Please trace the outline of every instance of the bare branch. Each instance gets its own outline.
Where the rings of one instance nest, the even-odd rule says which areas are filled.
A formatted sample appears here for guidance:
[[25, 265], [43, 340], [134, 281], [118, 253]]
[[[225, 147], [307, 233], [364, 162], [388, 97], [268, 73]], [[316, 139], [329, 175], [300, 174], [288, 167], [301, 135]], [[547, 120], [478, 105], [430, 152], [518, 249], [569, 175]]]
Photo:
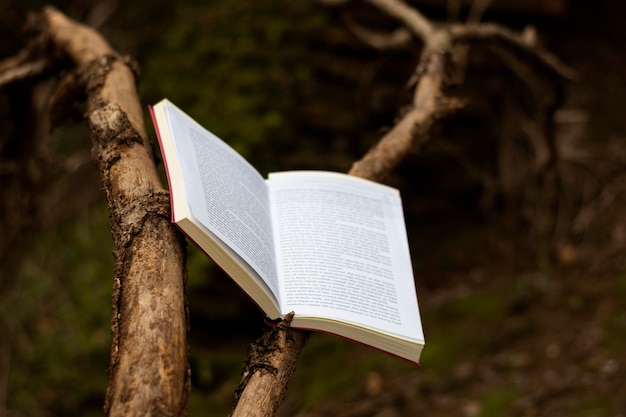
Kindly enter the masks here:
[[433, 26], [428, 19], [423, 16], [419, 11], [407, 5], [403, 2], [399, 0], [366, 0], [370, 3], [389, 15], [403, 22], [418, 37], [425, 41], [430, 37], [434, 30]]
[[262, 337], [249, 347], [249, 358], [243, 373], [242, 380], [236, 394], [237, 395], [231, 417], [263, 417], [275, 415], [287, 389], [287, 384], [295, 368], [297, 359], [305, 343], [308, 332], [290, 328], [290, 324], [294, 314], [293, 312], [286, 316], [282, 322], [264, 333]]
[[444, 99], [441, 92], [445, 62], [445, 57], [441, 54], [426, 50], [422, 59], [425, 69], [425, 74], [421, 77], [415, 90], [413, 106], [391, 130], [361, 159], [353, 164], [348, 174], [376, 181], [382, 181], [409, 153], [428, 140], [431, 127], [438, 120], [451, 114], [462, 106], [460, 102], [456, 100]]
[[353, 19], [347, 15], [345, 15], [344, 20], [349, 29], [364, 43], [376, 49], [382, 50], [391, 49], [397, 49], [409, 45], [412, 39], [412, 35], [410, 31], [405, 28], [399, 28], [390, 33], [377, 33], [366, 28], [360, 25]]
[[519, 34], [507, 28], [494, 24], [489, 23], [487, 24], [454, 24], [449, 26], [448, 30], [452, 37], [452, 41], [462, 42], [485, 41], [498, 41], [503, 42], [519, 51], [523, 52], [531, 59], [535, 59], [547, 69], [552, 72], [560, 78], [571, 81], [576, 80], [577, 76], [573, 70], [563, 63], [554, 55], [528, 41], [528, 37]]
[[185, 276], [184, 257], [180, 236], [169, 220], [169, 195], [162, 185], [143, 123], [143, 114], [135, 86], [135, 78], [131, 69], [95, 31], [71, 20], [53, 8], [46, 8], [43, 13], [44, 30], [55, 48], [72, 59], [79, 69], [77, 78], [87, 93], [87, 117], [92, 133], [94, 159], [100, 170], [109, 205], [116, 263], [112, 325], [111, 376], [104, 410], [110, 416], [185, 415], [189, 380], [187, 360], [187, 322], [184, 291]]
[[[559, 77], [571, 81], [577, 78], [576, 73], [562, 62], [555, 56], [542, 48], [535, 45], [534, 36], [528, 36], [527, 32], [519, 34], [507, 28], [491, 23], [480, 24], [476, 23], [460, 24], [451, 24], [438, 29], [417, 10], [409, 6], [400, 0], [366, 0], [370, 3], [389, 15], [396, 18], [402, 22], [417, 36], [433, 49], [448, 50], [453, 42], [496, 41], [503, 42], [526, 54], [529, 58], [537, 61], [547, 69]], [[485, 7], [490, 0], [477, 0]], [[476, 11], [476, 17], [480, 13]]]
[[46, 59], [37, 59], [37, 60], [21, 63], [13, 67], [7, 64], [0, 63], [0, 67], [5, 67], [5, 70], [0, 69], [0, 87], [19, 81], [38, 76], [44, 73], [47, 68], [49, 68], [49, 61]]
[[16, 82], [39, 76], [51, 67], [52, 63], [48, 57], [34, 57], [27, 47], [14, 56], [0, 61], [0, 87]]

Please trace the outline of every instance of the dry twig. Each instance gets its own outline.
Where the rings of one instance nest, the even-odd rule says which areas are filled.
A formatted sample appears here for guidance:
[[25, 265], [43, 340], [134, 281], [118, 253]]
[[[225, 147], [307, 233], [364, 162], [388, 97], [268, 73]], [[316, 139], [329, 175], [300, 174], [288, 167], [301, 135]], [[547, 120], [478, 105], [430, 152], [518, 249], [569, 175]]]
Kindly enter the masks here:
[[12, 59], [0, 62], [0, 87], [41, 75], [48, 69], [50, 64], [48, 59], [43, 58], [24, 62], [18, 59]]

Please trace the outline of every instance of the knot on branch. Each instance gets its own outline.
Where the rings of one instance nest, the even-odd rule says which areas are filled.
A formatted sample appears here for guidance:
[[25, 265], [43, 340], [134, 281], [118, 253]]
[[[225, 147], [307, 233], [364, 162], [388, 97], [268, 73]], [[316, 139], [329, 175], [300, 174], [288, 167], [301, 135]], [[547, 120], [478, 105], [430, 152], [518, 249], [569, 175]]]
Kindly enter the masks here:
[[114, 235], [117, 247], [122, 248], [128, 247], [132, 241], [144, 228], [146, 222], [156, 218], [161, 219], [170, 219], [170, 197], [168, 191], [162, 190], [160, 191], [151, 191], [147, 194], [142, 196], [132, 196], [132, 197], [121, 195], [115, 199], [119, 209], [115, 214], [119, 219], [120, 233]]
[[121, 59], [117, 54], [112, 53], [108, 53], [95, 58], [83, 64], [77, 69], [77, 73], [88, 94], [97, 93], [103, 86], [106, 80], [107, 75], [113, 70], [113, 63]]
[[112, 53], [108, 53], [91, 60], [79, 66], [69, 73], [61, 80], [55, 92], [55, 96], [62, 97], [68, 97], [76, 99], [78, 90], [83, 98], [90, 94], [98, 93], [103, 86], [107, 76], [113, 70], [113, 62], [121, 60], [117, 54]]
[[143, 139], [140, 133], [134, 127], [126, 114], [119, 104], [115, 103], [107, 103], [103, 99], [99, 99], [88, 117], [89, 124], [91, 128], [94, 145], [94, 151], [100, 164], [107, 168], [113, 165], [120, 157], [121, 150], [134, 144], [143, 144]]
[[88, 92], [97, 92], [103, 85], [107, 76], [113, 69], [114, 63], [119, 62], [126, 66], [132, 74], [136, 83], [140, 80], [140, 67], [135, 59], [127, 55], [120, 55], [114, 52], [110, 52], [97, 57], [81, 65], [77, 71], [80, 75], [83, 82]]
[[286, 339], [286, 334], [290, 328], [290, 324], [295, 313], [291, 312], [280, 322], [272, 328], [269, 332], [265, 332], [260, 339], [250, 345], [248, 349], [249, 357], [243, 372], [245, 379], [247, 373], [251, 374], [256, 371], [267, 372], [271, 374], [276, 374], [278, 370], [271, 361], [267, 359], [271, 353], [279, 349], [282, 340]]
[[123, 141], [129, 137], [125, 136], [119, 136], [131, 126], [129, 121], [121, 107], [115, 103], [107, 103], [101, 100], [100, 102], [101, 107], [94, 109], [89, 116], [89, 121], [90, 125], [95, 132], [99, 139], [105, 142], [109, 142], [117, 138]]

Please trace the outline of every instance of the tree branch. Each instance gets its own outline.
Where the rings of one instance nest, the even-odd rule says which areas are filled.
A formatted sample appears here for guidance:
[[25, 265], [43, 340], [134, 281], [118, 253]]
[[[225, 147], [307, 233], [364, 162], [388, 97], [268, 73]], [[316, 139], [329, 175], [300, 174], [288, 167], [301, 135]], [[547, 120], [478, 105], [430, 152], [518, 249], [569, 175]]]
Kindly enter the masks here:
[[390, 33], [378, 33], [368, 29], [360, 25], [356, 22], [347, 14], [344, 17], [344, 21], [354, 35], [358, 37], [362, 42], [376, 49], [382, 50], [389, 49], [396, 49], [408, 46], [412, 40], [412, 34], [407, 28], [399, 28]]
[[114, 243], [115, 271], [115, 284], [113, 296], [112, 344], [109, 386], [107, 390], [105, 409], [108, 416], [185, 415], [189, 383], [187, 356], [187, 319], [184, 291], [185, 273], [183, 248], [180, 236], [170, 222], [168, 193], [162, 185], [143, 123], [143, 114], [135, 86], [135, 77], [129, 65], [93, 30], [71, 20], [53, 8], [45, 8], [42, 15], [43, 30], [54, 48], [70, 58], [78, 68], [76, 79], [87, 94], [87, 119], [92, 132], [93, 158], [99, 167], [109, 206]]
[[[402, 160], [408, 152], [427, 140], [426, 136], [434, 122], [438, 119], [446, 116], [460, 107], [460, 102], [443, 98], [441, 90], [443, 86], [443, 74], [448, 70], [455, 71], [449, 58], [453, 58], [456, 51], [453, 46], [472, 41], [498, 41], [523, 53], [526, 59], [538, 63], [540, 67], [560, 79], [572, 80], [576, 78], [576, 73], [552, 54], [538, 46], [523, 33], [519, 34], [511, 30], [495, 24], [482, 24], [476, 23], [443, 25], [438, 27], [430, 23], [423, 15], [400, 0], [366, 0], [382, 11], [399, 20], [424, 41], [425, 47], [416, 71], [416, 78], [420, 80], [416, 88], [412, 107], [390, 131], [359, 161], [353, 165], [350, 174], [379, 181]], [[381, 46], [395, 45], [391, 38], [384, 39], [374, 36], [365, 29], [353, 25], [357, 30], [356, 34], [372, 46]], [[475, 3], [470, 18], [474, 20], [478, 20], [491, 0], [480, 0]], [[458, 62], [465, 62], [464, 56], [456, 58]], [[467, 48], [460, 48], [463, 54], [467, 53]]]
[[31, 60], [22, 59], [18, 56], [0, 62], [0, 87], [19, 81], [20, 81], [38, 76], [42, 74], [49, 68], [50, 64], [49, 60], [45, 58], [42, 58]]
[[395, 0], [365, 0], [390, 16], [394, 17], [403, 22], [408, 28], [412, 30], [415, 35], [426, 41], [434, 31], [434, 27], [427, 18], [426, 18], [417, 10], [405, 4], [404, 2]]
[[528, 59], [535, 60], [544, 68], [551, 72], [559, 78], [571, 81], [577, 80], [577, 76], [576, 72], [563, 63], [555, 56], [549, 52], [537, 46], [532, 42], [528, 42], [524, 36], [509, 29], [496, 24], [488, 23], [480, 24], [455, 24], [448, 26], [448, 30], [453, 40], [457, 42], [474, 42], [479, 41], [483, 42], [496, 41], [502, 42], [511, 47], [525, 54]]
[[290, 324], [294, 314], [293, 312], [286, 316], [282, 322], [265, 332], [260, 339], [249, 347], [249, 358], [244, 370], [242, 380], [237, 391], [231, 417], [274, 416], [286, 392], [288, 382], [295, 369], [297, 358], [304, 346], [308, 332], [290, 328]]

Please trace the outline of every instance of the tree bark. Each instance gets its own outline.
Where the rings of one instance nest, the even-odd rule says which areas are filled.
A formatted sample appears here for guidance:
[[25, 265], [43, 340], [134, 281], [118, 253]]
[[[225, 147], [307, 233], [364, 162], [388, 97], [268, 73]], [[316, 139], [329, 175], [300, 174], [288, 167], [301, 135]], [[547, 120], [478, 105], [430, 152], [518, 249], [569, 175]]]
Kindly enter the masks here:
[[290, 313], [282, 322], [265, 332], [258, 341], [250, 346], [248, 358], [244, 371], [240, 388], [236, 391], [235, 404], [231, 417], [268, 416], [275, 415], [281, 403], [286, 391], [288, 382], [295, 369], [297, 358], [305, 343], [308, 332], [288, 327], [294, 314]]
[[136, 80], [128, 61], [119, 56], [96, 32], [71, 20], [53, 8], [46, 8], [42, 14], [45, 33], [55, 49], [72, 60], [78, 69], [56, 96], [61, 98], [77, 85], [87, 93], [87, 118], [92, 134], [92, 156], [99, 168], [110, 211], [111, 227], [114, 241], [115, 281], [113, 294], [112, 341], [110, 379], [105, 402], [105, 413], [110, 416], [185, 416], [189, 384], [189, 373], [187, 361], [187, 317], [184, 288], [186, 277], [182, 239], [170, 222], [168, 193], [161, 183], [143, 121], [143, 114], [135, 86]]

